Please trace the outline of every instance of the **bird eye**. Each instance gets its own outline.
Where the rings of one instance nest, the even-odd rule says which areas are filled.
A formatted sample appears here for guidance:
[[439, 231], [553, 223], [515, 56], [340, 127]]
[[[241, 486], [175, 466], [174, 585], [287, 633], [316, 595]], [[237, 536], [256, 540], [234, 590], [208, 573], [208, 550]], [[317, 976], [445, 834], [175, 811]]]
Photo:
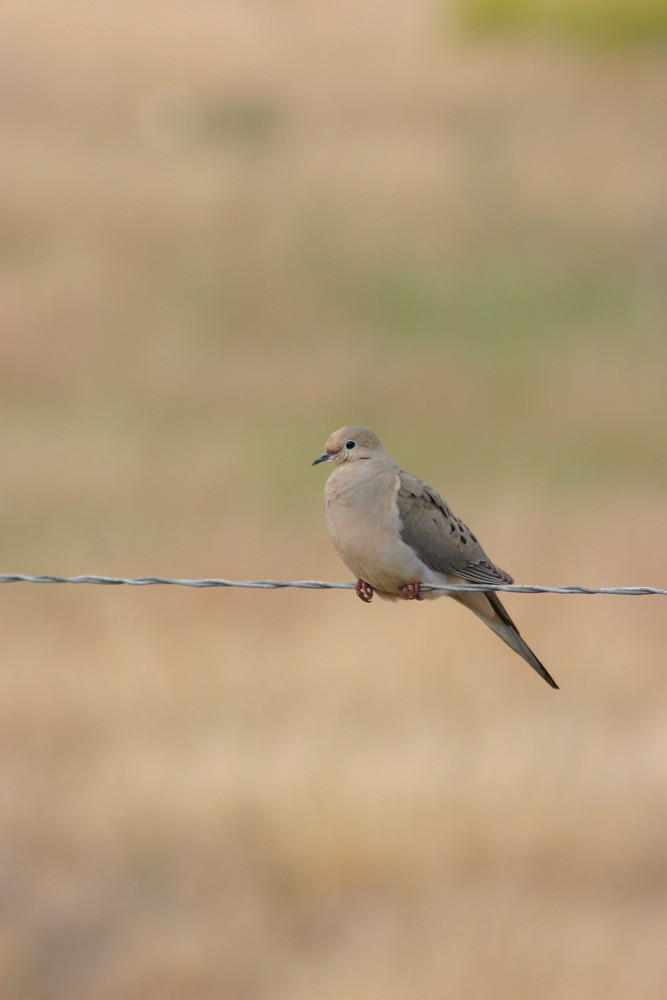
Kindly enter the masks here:
[[356, 441], [350, 439], [346, 441], [344, 447], [348, 450], [352, 450], [356, 445]]

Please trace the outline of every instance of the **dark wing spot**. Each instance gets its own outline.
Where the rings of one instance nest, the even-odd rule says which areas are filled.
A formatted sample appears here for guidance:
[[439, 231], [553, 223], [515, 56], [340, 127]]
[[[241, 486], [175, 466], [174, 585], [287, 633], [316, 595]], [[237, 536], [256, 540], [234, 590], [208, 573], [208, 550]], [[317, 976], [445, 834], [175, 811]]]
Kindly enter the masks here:
[[467, 539], [462, 533], [461, 537], [461, 541], [463, 545], [467, 544]]

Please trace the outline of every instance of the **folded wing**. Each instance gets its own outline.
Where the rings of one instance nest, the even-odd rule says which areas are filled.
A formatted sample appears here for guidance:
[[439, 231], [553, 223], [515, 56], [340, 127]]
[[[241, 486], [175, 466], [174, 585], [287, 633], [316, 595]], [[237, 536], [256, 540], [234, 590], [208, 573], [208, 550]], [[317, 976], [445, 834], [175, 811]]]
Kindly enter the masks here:
[[512, 577], [492, 563], [471, 531], [449, 508], [445, 502], [435, 490], [417, 478], [401, 471], [399, 475], [399, 488], [397, 498], [401, 526], [400, 531], [402, 540], [414, 550], [422, 561], [434, 571], [458, 576], [471, 583], [495, 585], [513, 583]]

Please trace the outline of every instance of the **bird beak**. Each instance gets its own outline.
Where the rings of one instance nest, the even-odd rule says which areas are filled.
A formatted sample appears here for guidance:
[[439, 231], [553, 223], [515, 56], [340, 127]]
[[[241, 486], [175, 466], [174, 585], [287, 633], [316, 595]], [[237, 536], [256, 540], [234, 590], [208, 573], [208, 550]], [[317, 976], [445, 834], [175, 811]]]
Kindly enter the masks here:
[[329, 452], [325, 452], [317, 458], [312, 462], [312, 467], [322, 462], [329, 460], [331, 456]]

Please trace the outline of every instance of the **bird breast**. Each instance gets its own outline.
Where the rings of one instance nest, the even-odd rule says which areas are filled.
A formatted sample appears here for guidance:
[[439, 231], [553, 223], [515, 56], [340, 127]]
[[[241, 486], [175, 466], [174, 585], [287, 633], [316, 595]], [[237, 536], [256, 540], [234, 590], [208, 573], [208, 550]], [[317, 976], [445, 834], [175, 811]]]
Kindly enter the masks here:
[[399, 485], [398, 470], [394, 467], [372, 469], [370, 461], [335, 470], [328, 479], [325, 489], [325, 515], [327, 527], [333, 543], [341, 559], [356, 577], [364, 580], [381, 593], [397, 595], [404, 584], [422, 579], [425, 568], [412, 549], [401, 541], [397, 497]]

